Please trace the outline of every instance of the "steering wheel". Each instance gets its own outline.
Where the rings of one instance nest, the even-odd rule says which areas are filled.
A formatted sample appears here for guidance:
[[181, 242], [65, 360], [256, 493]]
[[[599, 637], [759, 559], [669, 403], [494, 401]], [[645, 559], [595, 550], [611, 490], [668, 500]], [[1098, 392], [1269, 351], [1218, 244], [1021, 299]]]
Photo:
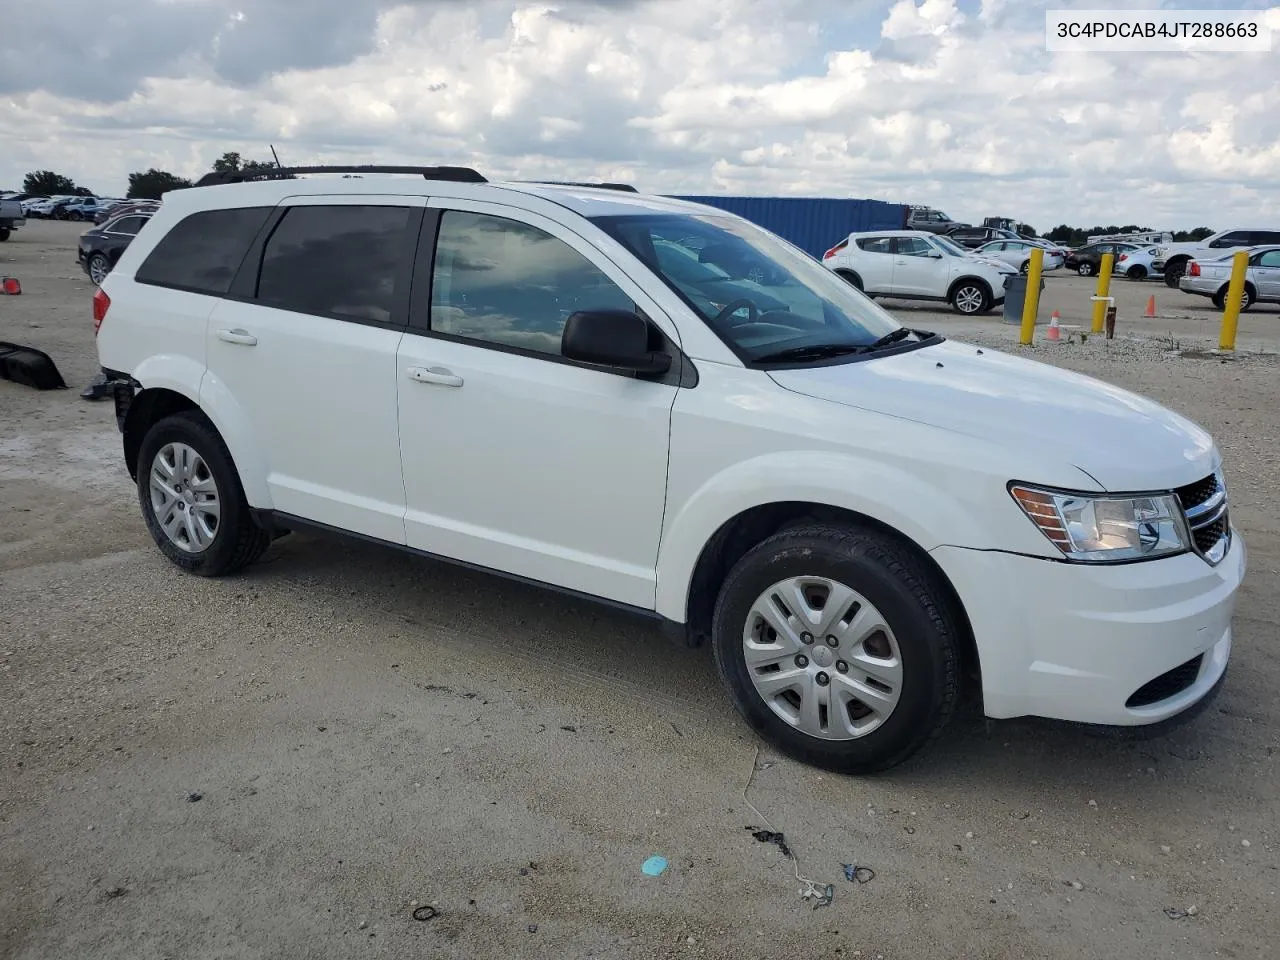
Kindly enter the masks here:
[[752, 301], [745, 299], [740, 299], [727, 304], [712, 320], [713, 325], [719, 325], [727, 322], [729, 317], [739, 309], [746, 307], [749, 312], [748, 318], [740, 323], [751, 323], [757, 320], [759, 316], [759, 312], [756, 306]]

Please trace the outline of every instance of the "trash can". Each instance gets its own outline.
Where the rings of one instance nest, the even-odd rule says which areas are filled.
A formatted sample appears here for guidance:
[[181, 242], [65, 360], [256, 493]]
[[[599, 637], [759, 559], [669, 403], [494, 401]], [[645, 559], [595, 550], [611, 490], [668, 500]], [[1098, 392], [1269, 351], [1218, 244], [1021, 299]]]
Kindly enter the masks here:
[[[1021, 324], [1027, 285], [1027, 277], [1020, 273], [1006, 277], [1004, 282], [1005, 296], [1003, 311], [1003, 319], [1005, 323], [1016, 324]], [[1045, 282], [1042, 275], [1040, 282], [1040, 291], [1045, 290]]]

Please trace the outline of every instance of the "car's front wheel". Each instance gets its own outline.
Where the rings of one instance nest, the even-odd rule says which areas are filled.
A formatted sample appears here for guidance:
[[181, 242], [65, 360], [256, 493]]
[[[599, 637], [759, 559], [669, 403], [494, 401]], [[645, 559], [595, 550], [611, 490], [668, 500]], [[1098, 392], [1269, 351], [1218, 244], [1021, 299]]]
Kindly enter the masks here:
[[981, 282], [970, 280], [961, 282], [952, 290], [950, 301], [953, 308], [956, 312], [966, 315], [975, 315], [980, 314], [990, 309], [992, 302], [990, 291]]
[[959, 621], [938, 580], [906, 545], [878, 532], [851, 527], [819, 525], [782, 531], [753, 548], [733, 567], [718, 596], [713, 623], [713, 648], [717, 668], [740, 714], [765, 738], [798, 760], [845, 773], [871, 773], [902, 763], [943, 730], [959, 699]]
[[219, 576], [232, 573], [258, 559], [270, 544], [270, 536], [253, 521], [231, 456], [223, 440], [202, 413], [184, 412], [159, 420], [146, 434], [140, 447], [137, 469], [137, 491], [144, 518], [154, 541], [169, 560], [187, 572], [204, 576]]
[[1092, 276], [1097, 270], [1091, 262], [1086, 261], [1080, 263], [1077, 268], [1077, 271], [1080, 276], [1087, 277]]

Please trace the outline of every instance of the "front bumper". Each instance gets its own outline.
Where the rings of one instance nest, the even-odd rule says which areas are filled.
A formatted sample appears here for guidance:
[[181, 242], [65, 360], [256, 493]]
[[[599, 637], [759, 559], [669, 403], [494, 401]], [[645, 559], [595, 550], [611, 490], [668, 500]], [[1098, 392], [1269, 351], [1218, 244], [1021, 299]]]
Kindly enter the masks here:
[[1185, 712], [1211, 693], [1225, 673], [1232, 643], [1231, 621], [1247, 562], [1244, 539], [1234, 530], [1229, 550], [1216, 568], [1194, 553], [1140, 563], [1094, 566], [946, 546], [931, 552], [957, 590], [970, 621], [980, 654], [984, 711], [991, 718], [1030, 716], [1109, 726], [1137, 726], [1159, 723]]
[[1182, 292], [1209, 297], [1214, 296], [1223, 284], [1223, 280], [1216, 278], [1209, 278], [1202, 276], [1192, 277], [1184, 273], [1179, 280], [1179, 288]]

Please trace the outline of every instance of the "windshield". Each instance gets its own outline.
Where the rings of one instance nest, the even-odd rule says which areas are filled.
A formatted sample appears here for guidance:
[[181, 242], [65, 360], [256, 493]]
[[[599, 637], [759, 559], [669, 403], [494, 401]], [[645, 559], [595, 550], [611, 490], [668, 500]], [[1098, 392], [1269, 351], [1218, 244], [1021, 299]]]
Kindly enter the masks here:
[[969, 251], [949, 238], [941, 236], [935, 236], [931, 238], [933, 244], [949, 256], [963, 257], [968, 255]]
[[894, 340], [904, 339], [908, 334], [894, 318], [816, 260], [785, 241], [747, 221], [727, 216], [678, 214], [596, 217], [592, 221], [629, 249], [690, 305], [742, 359], [754, 362], [781, 353], [813, 350], [852, 353], [887, 346], [881, 339], [901, 329], [905, 332]]

